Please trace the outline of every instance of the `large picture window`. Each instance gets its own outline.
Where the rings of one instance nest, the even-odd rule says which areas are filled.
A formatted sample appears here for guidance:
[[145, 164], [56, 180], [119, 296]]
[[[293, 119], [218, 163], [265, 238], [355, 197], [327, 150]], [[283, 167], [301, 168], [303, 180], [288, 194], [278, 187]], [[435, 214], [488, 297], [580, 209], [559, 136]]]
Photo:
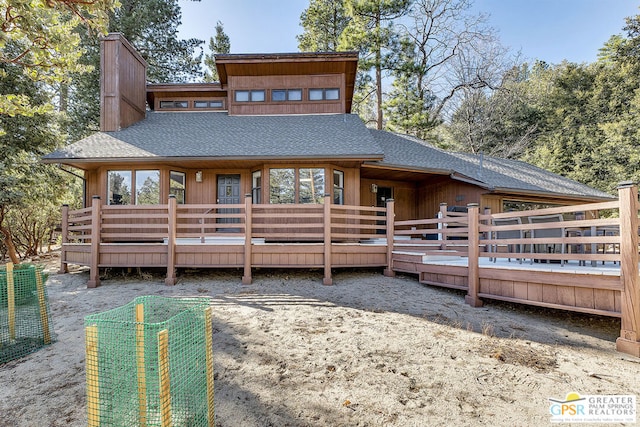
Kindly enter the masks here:
[[295, 203], [295, 169], [291, 168], [283, 168], [281, 169], [271, 169], [269, 176], [270, 198], [270, 203], [275, 204]]
[[109, 205], [127, 205], [131, 204], [132, 178], [132, 171], [120, 171], [108, 171], [107, 178], [107, 197]]
[[110, 205], [126, 205], [135, 204], [139, 205], [160, 203], [160, 170], [114, 170], [107, 172], [107, 203]]
[[298, 187], [299, 191], [299, 203], [303, 204], [307, 203], [316, 204], [324, 203], [325, 180], [324, 169], [318, 168], [301, 168], [299, 171]]
[[160, 203], [160, 172], [157, 170], [135, 170], [136, 182], [136, 191], [135, 204], [140, 205], [151, 205]]
[[273, 204], [293, 203], [308, 204], [320, 204], [324, 203], [325, 185], [325, 169], [321, 168], [276, 168], [270, 169], [269, 176], [270, 197], [269, 202]]

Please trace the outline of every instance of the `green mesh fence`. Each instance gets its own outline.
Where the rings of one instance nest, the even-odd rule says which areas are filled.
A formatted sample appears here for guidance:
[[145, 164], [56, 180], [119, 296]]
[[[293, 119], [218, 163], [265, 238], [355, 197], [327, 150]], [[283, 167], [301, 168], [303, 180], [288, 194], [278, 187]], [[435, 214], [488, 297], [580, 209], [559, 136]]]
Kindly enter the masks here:
[[8, 264], [0, 267], [0, 364], [25, 356], [52, 342], [54, 337], [51, 330], [51, 321], [47, 295], [45, 286], [46, 276], [43, 272], [43, 267], [29, 264]]
[[213, 426], [213, 375], [211, 313], [207, 298], [167, 298], [156, 296], [142, 296], [119, 308], [85, 317], [86, 345], [87, 404], [89, 426]]

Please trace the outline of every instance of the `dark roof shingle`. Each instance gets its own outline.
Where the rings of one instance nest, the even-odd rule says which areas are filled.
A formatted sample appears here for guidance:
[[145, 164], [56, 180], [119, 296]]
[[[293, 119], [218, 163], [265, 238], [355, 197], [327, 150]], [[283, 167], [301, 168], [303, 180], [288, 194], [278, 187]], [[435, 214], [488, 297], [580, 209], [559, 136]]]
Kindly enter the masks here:
[[611, 198], [611, 195], [523, 162], [483, 156], [450, 152], [437, 148], [426, 142], [409, 136], [368, 129], [358, 116], [349, 114], [259, 116], [231, 116], [223, 112], [149, 112], [146, 119], [118, 132], [99, 132], [44, 157], [45, 162], [58, 162], [66, 160], [97, 161], [124, 159], [128, 160], [183, 159], [233, 159], [353, 158], [391, 167], [408, 168], [431, 173], [451, 175], [454, 179], [468, 180], [489, 189], [595, 198]]
[[379, 164], [399, 167], [403, 166], [438, 173], [447, 173], [453, 176], [461, 175], [491, 190], [507, 190], [512, 191], [600, 198], [613, 198], [610, 194], [604, 192], [521, 161], [462, 153], [449, 152], [435, 147], [424, 141], [408, 136], [382, 131], [370, 131], [385, 153], [384, 159]]
[[120, 131], [112, 132], [99, 132], [44, 157], [45, 161], [60, 159], [85, 159], [146, 158], [152, 157], [165, 158], [233, 158], [256, 157], [268, 158], [307, 157], [325, 157], [332, 158], [351, 157], [375, 159], [382, 158], [383, 153], [359, 117], [352, 114], [268, 116], [231, 116], [221, 112], [175, 113], [165, 112], [149, 112], [146, 119]]

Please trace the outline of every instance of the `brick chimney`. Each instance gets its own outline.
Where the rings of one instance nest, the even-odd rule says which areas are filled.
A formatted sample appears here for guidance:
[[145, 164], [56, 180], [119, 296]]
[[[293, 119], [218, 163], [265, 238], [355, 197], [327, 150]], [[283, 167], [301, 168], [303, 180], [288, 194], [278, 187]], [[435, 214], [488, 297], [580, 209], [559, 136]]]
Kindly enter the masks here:
[[110, 33], [101, 40], [100, 101], [100, 131], [117, 131], [127, 127], [145, 118], [146, 102], [146, 71], [147, 63], [129, 42], [119, 33]]

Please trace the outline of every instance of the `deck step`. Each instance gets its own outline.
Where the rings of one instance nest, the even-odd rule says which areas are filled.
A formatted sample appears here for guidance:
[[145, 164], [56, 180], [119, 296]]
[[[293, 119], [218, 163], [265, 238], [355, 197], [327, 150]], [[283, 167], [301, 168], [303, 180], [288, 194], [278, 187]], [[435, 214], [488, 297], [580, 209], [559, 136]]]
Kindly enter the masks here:
[[394, 260], [424, 264], [432, 261], [436, 261], [457, 260], [462, 258], [457, 251], [449, 250], [436, 250], [432, 251], [425, 251], [421, 252], [411, 251], [391, 251], [394, 256]]

